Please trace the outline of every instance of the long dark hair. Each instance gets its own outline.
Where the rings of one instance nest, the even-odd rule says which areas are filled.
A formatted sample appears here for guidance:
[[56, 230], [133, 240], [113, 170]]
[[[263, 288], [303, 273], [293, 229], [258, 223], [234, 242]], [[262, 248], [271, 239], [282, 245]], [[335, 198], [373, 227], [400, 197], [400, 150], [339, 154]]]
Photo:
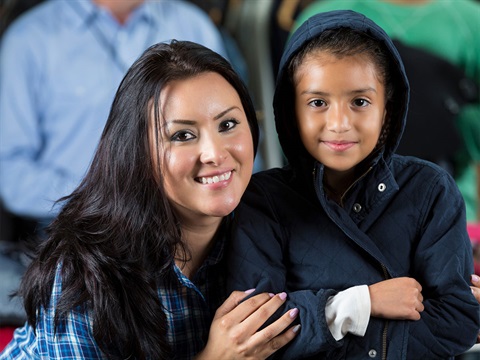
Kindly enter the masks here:
[[[157, 176], [159, 169], [154, 163], [148, 136], [153, 105], [157, 110], [161, 90], [171, 81], [185, 79], [207, 72], [215, 72], [224, 77], [238, 92], [251, 129], [255, 150], [258, 144], [258, 127], [254, 108], [246, 87], [227, 61], [215, 52], [195, 43], [174, 40], [169, 44], [161, 43], [148, 48], [128, 71], [118, 89], [105, 127], [88, 173], [75, 191], [61, 200], [65, 205], [48, 229], [48, 240], [42, 244], [24, 277], [19, 293], [23, 297], [29, 323], [35, 328], [39, 309], [48, 308], [57, 267], [61, 266], [62, 293], [55, 308], [55, 323], [56, 329], [72, 309], [88, 310], [93, 320], [93, 335], [101, 350], [111, 358], [167, 359], [169, 348], [166, 338], [167, 323], [157, 292], [158, 278], [168, 282], [174, 275], [172, 269], [176, 249], [182, 245], [180, 224], [171, 207]], [[158, 111], [155, 111], [155, 127], [159, 126]]]

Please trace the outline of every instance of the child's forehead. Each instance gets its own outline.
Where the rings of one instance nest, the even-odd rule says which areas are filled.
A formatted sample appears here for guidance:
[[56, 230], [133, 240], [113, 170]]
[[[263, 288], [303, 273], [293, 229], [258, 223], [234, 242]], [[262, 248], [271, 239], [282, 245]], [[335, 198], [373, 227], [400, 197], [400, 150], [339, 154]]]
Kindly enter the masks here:
[[[363, 54], [358, 56], [350, 55], [338, 56], [327, 51], [323, 51], [318, 53], [312, 53], [305, 57], [296, 69], [293, 78], [293, 84], [296, 88], [301, 83], [304, 85], [309, 84], [308, 87], [312, 87], [312, 84], [321, 85], [325, 81], [329, 81], [334, 78], [337, 83], [343, 81], [351, 85], [352, 79], [363, 79], [363, 81], [374, 82], [380, 81], [383, 85], [382, 77], [374, 62], [367, 55]], [[355, 86], [359, 86], [358, 81]]]
[[373, 67], [375, 70], [375, 63], [372, 59], [370, 55], [363, 53], [353, 55], [339, 55], [327, 50], [316, 50], [318, 51], [313, 51], [305, 55], [301, 62], [299, 64], [295, 72], [296, 75], [305, 73], [309, 68], [328, 65], [335, 64], [343, 63], [348, 64], [353, 62], [362, 64], [364, 66]]
[[348, 58], [359, 58], [365, 61], [371, 60], [371, 55], [366, 52], [339, 53], [336, 52], [331, 49], [325, 48], [315, 48], [305, 54], [300, 64], [310, 61], [335, 61], [342, 60]]

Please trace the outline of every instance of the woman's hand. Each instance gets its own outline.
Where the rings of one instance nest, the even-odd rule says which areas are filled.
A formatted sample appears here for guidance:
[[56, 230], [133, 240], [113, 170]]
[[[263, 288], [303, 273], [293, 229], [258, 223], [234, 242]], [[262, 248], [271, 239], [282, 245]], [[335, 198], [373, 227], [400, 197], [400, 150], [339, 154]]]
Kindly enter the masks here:
[[[471, 277], [471, 282], [473, 286], [471, 286], [472, 292], [478, 302], [480, 303], [480, 277], [477, 275], [476, 274], [472, 274]], [[480, 343], [480, 330], [479, 333], [477, 336], [477, 343]]]
[[234, 291], [217, 310], [211, 326], [207, 345], [201, 353], [197, 355], [196, 360], [206, 359], [210, 360], [217, 359], [256, 359], [254, 360], [265, 359], [294, 338], [300, 327], [299, 325], [293, 327], [284, 332], [292, 323], [298, 315], [298, 309], [290, 309], [280, 318], [262, 330], [258, 330], [276, 310], [285, 302], [287, 295], [283, 293], [274, 295], [265, 293], [259, 294], [241, 302], [251, 291], [244, 292]]
[[369, 286], [371, 302], [371, 316], [399, 320], [420, 320], [420, 312], [424, 311], [422, 287], [415, 279], [407, 277], [400, 277], [387, 280]]

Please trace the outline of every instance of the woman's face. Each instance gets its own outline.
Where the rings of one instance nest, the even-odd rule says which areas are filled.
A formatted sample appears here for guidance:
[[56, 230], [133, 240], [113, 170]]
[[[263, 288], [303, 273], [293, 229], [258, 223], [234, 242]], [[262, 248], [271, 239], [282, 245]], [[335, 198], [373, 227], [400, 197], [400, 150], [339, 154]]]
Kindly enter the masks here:
[[296, 113], [300, 136], [305, 147], [311, 155], [326, 166], [326, 171], [347, 174], [374, 150], [382, 130], [386, 113], [385, 89], [383, 83], [379, 80], [375, 66], [366, 56], [349, 56], [340, 59], [326, 52], [318, 52], [306, 56], [295, 75]]
[[220, 74], [209, 72], [187, 79], [170, 82], [162, 91], [160, 98], [161, 107], [160, 112], [162, 127], [159, 155], [166, 194], [181, 218], [197, 221], [203, 217], [222, 217], [231, 213], [238, 204], [252, 175], [254, 158], [253, 141], [249, 125], [238, 93]]

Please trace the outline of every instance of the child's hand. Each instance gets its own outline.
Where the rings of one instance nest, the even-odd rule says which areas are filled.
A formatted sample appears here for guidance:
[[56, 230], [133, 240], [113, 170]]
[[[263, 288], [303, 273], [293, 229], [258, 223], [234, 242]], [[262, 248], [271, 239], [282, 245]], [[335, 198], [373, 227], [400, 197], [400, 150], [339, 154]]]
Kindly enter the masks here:
[[[478, 302], [480, 303], [480, 277], [478, 276], [479, 275], [473, 274], [471, 276], [471, 282], [473, 286], [471, 286], [472, 292]], [[477, 343], [480, 343], [480, 331], [479, 334], [477, 336]]]
[[414, 278], [402, 277], [386, 280], [369, 286], [371, 302], [371, 316], [399, 320], [420, 320], [420, 314], [424, 309], [422, 292], [422, 287]]
[[282, 333], [294, 321], [298, 314], [298, 309], [290, 309], [279, 319], [262, 330], [258, 330], [265, 322], [285, 301], [286, 297], [285, 293], [274, 295], [263, 293], [241, 302], [248, 293], [235, 291], [229, 297], [217, 310], [211, 326], [208, 342], [204, 350], [195, 359], [253, 359], [258, 360], [266, 358], [293, 339], [299, 329], [298, 325]]

